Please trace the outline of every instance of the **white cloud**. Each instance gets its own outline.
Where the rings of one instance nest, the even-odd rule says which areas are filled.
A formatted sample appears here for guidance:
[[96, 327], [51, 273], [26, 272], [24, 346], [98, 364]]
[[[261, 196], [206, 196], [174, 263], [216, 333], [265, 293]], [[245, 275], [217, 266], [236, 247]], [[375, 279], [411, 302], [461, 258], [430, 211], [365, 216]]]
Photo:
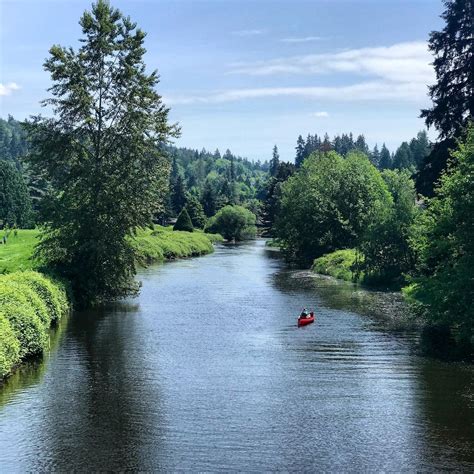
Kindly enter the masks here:
[[265, 30], [257, 29], [250, 29], [248, 30], [241, 30], [232, 32], [232, 34], [237, 36], [244, 37], [248, 37], [261, 35], [265, 33]]
[[12, 92], [20, 89], [20, 86], [13, 82], [9, 82], [11, 83], [4, 84], [0, 83], [0, 96], [6, 96], [11, 95]]
[[304, 37], [296, 37], [284, 38], [280, 40], [281, 42], [288, 43], [301, 43], [312, 42], [321, 40], [325, 39], [323, 37], [315, 36], [308, 36]]
[[232, 64], [229, 73], [260, 76], [279, 74], [304, 74], [309, 75], [335, 73], [348, 73], [360, 75], [373, 76], [389, 81], [398, 82], [414, 82], [427, 84], [432, 82], [434, 78], [433, 68], [429, 65], [432, 59], [425, 42], [410, 42], [396, 44], [386, 47], [380, 47], [353, 49], [340, 52], [287, 57], [255, 62], [239, 63]]
[[289, 86], [271, 87], [243, 88], [212, 92], [205, 95], [168, 98], [168, 104], [195, 104], [220, 103], [251, 99], [278, 97], [298, 97], [310, 100], [325, 100], [337, 102], [366, 101], [400, 101], [416, 103], [419, 107], [427, 101], [427, 84], [434, 82], [434, 72], [430, 63], [432, 59], [425, 42], [397, 43], [387, 47], [361, 48], [332, 53], [299, 56], [247, 63], [235, 63], [231, 65], [231, 73], [255, 76], [276, 75], [280, 74], [295, 75], [309, 74], [318, 75], [333, 73], [344, 80], [345, 85], [331, 85], [287, 87]]
[[311, 116], [318, 118], [324, 118], [329, 117], [329, 113], [325, 111], [317, 111], [319, 112], [312, 113]]
[[168, 97], [164, 100], [170, 105], [183, 104], [196, 104], [223, 103], [249, 99], [283, 97], [297, 97], [312, 100], [326, 100], [342, 102], [365, 101], [405, 101], [419, 103], [426, 100], [426, 86], [420, 87], [420, 83], [390, 83], [382, 81], [374, 81], [372, 82], [365, 82], [347, 86], [295, 87], [270, 87], [234, 89], [201, 96], [175, 97]]

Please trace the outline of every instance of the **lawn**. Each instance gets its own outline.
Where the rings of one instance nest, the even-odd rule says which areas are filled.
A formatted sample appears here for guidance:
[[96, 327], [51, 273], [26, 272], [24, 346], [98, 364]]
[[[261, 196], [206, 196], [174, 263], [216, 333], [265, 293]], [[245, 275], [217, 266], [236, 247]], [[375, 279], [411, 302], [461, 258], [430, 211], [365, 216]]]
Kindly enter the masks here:
[[[15, 236], [13, 231], [11, 231], [6, 244], [0, 244], [0, 273], [9, 273], [14, 271], [36, 269], [39, 263], [32, 259], [34, 247], [38, 241], [38, 230], [32, 229], [33, 230], [19, 229], [16, 236]], [[2, 241], [4, 235], [4, 231], [0, 231], [0, 241]]]

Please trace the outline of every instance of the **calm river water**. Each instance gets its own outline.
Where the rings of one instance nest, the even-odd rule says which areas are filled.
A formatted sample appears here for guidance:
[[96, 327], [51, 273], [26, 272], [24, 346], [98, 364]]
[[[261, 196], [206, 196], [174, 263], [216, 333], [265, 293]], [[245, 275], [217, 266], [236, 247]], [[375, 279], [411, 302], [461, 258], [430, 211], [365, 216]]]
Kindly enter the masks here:
[[[442, 363], [417, 356], [412, 335], [389, 333], [376, 319], [381, 311], [403, 311], [392, 298], [370, 294], [346, 284], [287, 269], [261, 241], [235, 247], [220, 247], [211, 256], [150, 267], [139, 274], [144, 286], [139, 297], [98, 311], [72, 315], [53, 335], [52, 350], [43, 362], [27, 365], [0, 388], [0, 472], [87, 470], [238, 471], [430, 471], [442, 469], [474, 471], [474, 372], [471, 366]], [[303, 304], [316, 309], [317, 323], [298, 330], [295, 317]]]

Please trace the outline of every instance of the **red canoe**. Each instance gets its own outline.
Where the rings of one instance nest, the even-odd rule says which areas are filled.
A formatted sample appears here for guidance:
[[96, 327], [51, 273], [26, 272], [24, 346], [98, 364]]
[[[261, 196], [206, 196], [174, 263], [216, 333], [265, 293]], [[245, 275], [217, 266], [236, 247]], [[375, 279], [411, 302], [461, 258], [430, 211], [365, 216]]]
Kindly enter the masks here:
[[298, 318], [298, 327], [304, 326], [309, 324], [313, 323], [315, 319], [314, 316], [309, 316], [311, 317], [303, 318]]

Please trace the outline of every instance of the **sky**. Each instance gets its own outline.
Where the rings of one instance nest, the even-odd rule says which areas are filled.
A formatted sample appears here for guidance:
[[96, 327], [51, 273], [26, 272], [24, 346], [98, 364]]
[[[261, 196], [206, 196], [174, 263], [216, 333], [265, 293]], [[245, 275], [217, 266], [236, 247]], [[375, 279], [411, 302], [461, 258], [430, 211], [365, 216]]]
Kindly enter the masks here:
[[[175, 145], [224, 151], [228, 148], [237, 155], [263, 160], [270, 159], [274, 143], [278, 146], [282, 160], [294, 160], [297, 135], [315, 134], [363, 133], [370, 146], [385, 143], [393, 152], [402, 141], [411, 139], [425, 125], [419, 117], [420, 108], [430, 106], [426, 85], [435, 82], [427, 41], [430, 31], [442, 28], [442, 0], [238, 0], [116, 0], [111, 2], [147, 32], [145, 61], [150, 71], [157, 69], [162, 79], [157, 89], [171, 109], [170, 120], [181, 124], [182, 134]], [[84, 10], [90, 8], [90, 0], [0, 0], [0, 116], [6, 118], [9, 113], [19, 120], [43, 112], [40, 101], [48, 96], [47, 89], [52, 83], [42, 66], [53, 43], [77, 48], [81, 32], [78, 22]], [[436, 131], [430, 131], [430, 136], [435, 139]]]

